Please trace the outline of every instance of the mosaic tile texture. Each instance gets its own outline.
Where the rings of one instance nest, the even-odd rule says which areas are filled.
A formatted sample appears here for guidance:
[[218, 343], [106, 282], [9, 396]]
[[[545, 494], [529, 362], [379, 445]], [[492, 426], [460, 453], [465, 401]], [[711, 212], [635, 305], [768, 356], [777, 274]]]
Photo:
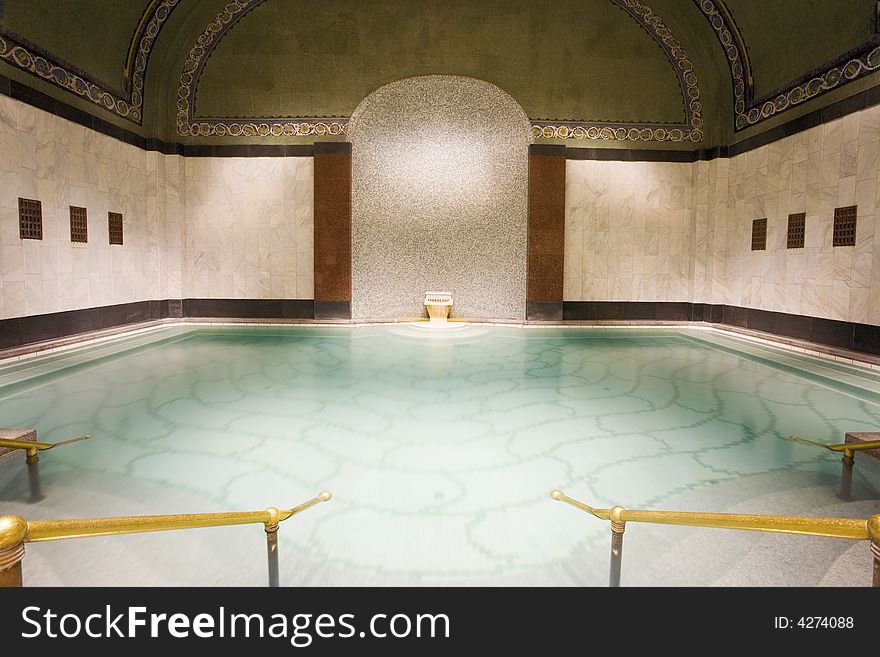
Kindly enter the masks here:
[[425, 290], [451, 291], [454, 296], [453, 316], [476, 318], [525, 318], [525, 299], [528, 145], [531, 140], [529, 122], [521, 107], [507, 94], [487, 82], [453, 76], [423, 76], [390, 83], [367, 97], [353, 115], [350, 132], [352, 147], [352, 313], [355, 318], [422, 318]]
[[[718, 510], [737, 503], [740, 510], [767, 511], [763, 495], [790, 489], [784, 512], [800, 514], [835, 504], [837, 457], [784, 439], [790, 433], [829, 439], [880, 425], [880, 397], [867, 389], [857, 397], [790, 365], [773, 367], [747, 354], [674, 333], [549, 330], [473, 326], [451, 338], [431, 338], [411, 326], [347, 328], [228, 328], [173, 333], [163, 342], [113, 354], [102, 348], [102, 360], [84, 361], [58, 355], [55, 375], [31, 362], [0, 372], [0, 414], [13, 426], [39, 426], [41, 439], [52, 441], [89, 431], [96, 438], [41, 458], [45, 501], [29, 506], [25, 468], [0, 468], [0, 502], [35, 518], [197, 511], [243, 510], [299, 502], [327, 488], [335, 499], [281, 526], [281, 571], [284, 584], [421, 583], [606, 583], [608, 527], [548, 498], [555, 486], [593, 503], [640, 507]], [[177, 584], [264, 584], [263, 532], [253, 527], [78, 542], [29, 547], [25, 573], [33, 583], [98, 577], [112, 584], [166, 582], [171, 569]], [[716, 547], [690, 555], [698, 582], [721, 575]], [[678, 541], [642, 541], [651, 530], [639, 527], [629, 540], [657, 558]], [[880, 481], [858, 466], [857, 490], [877, 491]], [[675, 584], [679, 575], [653, 570], [654, 584]], [[73, 554], [84, 559], [82, 570], [57, 567]], [[630, 583], [641, 572], [632, 559], [625, 562]], [[729, 537], [741, 549], [762, 537]], [[187, 567], [179, 567], [160, 556], [173, 551]], [[32, 367], [41, 378], [20, 380]], [[843, 378], [854, 369], [835, 364]]]

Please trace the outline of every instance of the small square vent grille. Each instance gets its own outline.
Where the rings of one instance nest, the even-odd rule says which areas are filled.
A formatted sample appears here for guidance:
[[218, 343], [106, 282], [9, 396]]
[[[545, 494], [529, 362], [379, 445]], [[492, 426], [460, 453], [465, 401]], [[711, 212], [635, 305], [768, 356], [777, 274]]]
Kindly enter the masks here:
[[855, 246], [857, 215], [857, 206], [847, 206], [849, 207], [836, 208], [834, 212], [833, 239], [833, 246]]
[[793, 249], [804, 248], [805, 244], [805, 213], [797, 213], [788, 215], [787, 249]]
[[84, 243], [88, 241], [87, 211], [86, 208], [70, 206], [70, 238], [71, 242], [79, 242]]
[[751, 248], [753, 251], [758, 250], [766, 250], [767, 228], [767, 218], [753, 220], [752, 233], [752, 241]]
[[112, 245], [123, 245], [123, 216], [121, 213], [109, 212], [108, 215], [109, 237], [109, 243]]
[[20, 239], [28, 239], [43, 240], [41, 202], [37, 200], [18, 198]]

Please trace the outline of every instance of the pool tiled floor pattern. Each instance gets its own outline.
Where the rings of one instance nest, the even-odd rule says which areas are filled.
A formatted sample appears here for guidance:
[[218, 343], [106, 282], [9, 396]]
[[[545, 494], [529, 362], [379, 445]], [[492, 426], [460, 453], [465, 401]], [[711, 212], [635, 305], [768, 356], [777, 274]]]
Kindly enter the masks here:
[[[608, 526], [549, 499], [553, 487], [597, 505], [805, 514], [818, 510], [860, 518], [880, 511], [878, 471], [857, 467], [858, 501], [844, 506], [835, 497], [839, 461], [823, 452], [784, 439], [789, 433], [829, 440], [880, 427], [880, 407], [867, 377], [864, 394], [851, 394], [861, 370], [835, 365], [847, 381], [839, 390], [807, 369], [819, 362], [805, 357], [804, 372], [669, 331], [624, 332], [471, 327], [445, 339], [394, 326], [346, 328], [217, 328], [175, 332], [168, 340], [105, 353], [102, 360], [81, 359], [54, 374], [51, 359], [29, 365], [39, 377], [22, 376], [22, 365], [0, 378], [0, 413], [5, 425], [38, 427], [41, 439], [55, 440], [90, 431], [94, 440], [48, 453], [41, 461], [46, 501], [29, 505], [24, 467], [0, 467], [0, 506], [30, 519], [253, 509], [298, 503], [327, 488], [335, 499], [281, 525], [282, 582], [290, 584], [604, 584], [607, 576]], [[31, 583], [86, 583], [96, 577], [109, 584], [264, 584], [262, 529], [251, 527], [101, 539], [29, 546], [25, 573]], [[630, 583], [748, 583], [746, 574], [721, 565], [713, 554], [691, 556], [707, 566], [688, 575], [667, 565], [654, 570], [646, 565], [706, 539], [697, 532], [639, 527], [626, 535]], [[802, 568], [797, 584], [848, 582], [831, 568], [853, 546], [845, 541], [829, 549], [825, 570]], [[758, 554], [768, 537], [746, 533], [718, 539]], [[637, 536], [666, 536], [650, 553]]]

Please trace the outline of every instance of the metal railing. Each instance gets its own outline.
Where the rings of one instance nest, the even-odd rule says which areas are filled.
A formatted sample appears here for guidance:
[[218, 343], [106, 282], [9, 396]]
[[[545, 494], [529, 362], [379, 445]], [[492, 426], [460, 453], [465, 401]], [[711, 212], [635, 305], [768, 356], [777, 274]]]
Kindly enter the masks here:
[[55, 443], [49, 443], [37, 441], [0, 438], [0, 448], [25, 451], [30, 490], [30, 502], [37, 502], [44, 498], [42, 492], [39, 474], [39, 452], [46, 451], [62, 446], [92, 438], [92, 434], [87, 434]]
[[796, 435], [790, 435], [787, 439], [803, 444], [816, 447], [843, 454], [840, 487], [838, 495], [841, 499], [846, 500], [852, 499], [851, 491], [855, 459], [855, 452], [862, 451], [880, 449], [880, 440], [833, 444], [827, 444], [800, 437]]
[[626, 509], [621, 506], [604, 509], [595, 508], [569, 497], [558, 489], [551, 492], [552, 499], [565, 502], [600, 519], [610, 521], [612, 535], [610, 573], [610, 587], [620, 587], [620, 578], [624, 530], [627, 522], [632, 522], [717, 528], [805, 535], [856, 540], [870, 540], [873, 559], [873, 587], [880, 587], [880, 513], [866, 520], [788, 516], [636, 510]]
[[25, 551], [25, 544], [30, 543], [91, 537], [249, 524], [263, 524], [266, 532], [269, 582], [270, 587], [279, 587], [278, 544], [277, 533], [281, 522], [317, 504], [330, 500], [332, 496], [330, 492], [325, 491], [310, 500], [287, 510], [270, 507], [262, 511], [98, 518], [40, 521], [28, 521], [16, 515], [0, 516], [0, 587], [22, 587], [22, 562]]

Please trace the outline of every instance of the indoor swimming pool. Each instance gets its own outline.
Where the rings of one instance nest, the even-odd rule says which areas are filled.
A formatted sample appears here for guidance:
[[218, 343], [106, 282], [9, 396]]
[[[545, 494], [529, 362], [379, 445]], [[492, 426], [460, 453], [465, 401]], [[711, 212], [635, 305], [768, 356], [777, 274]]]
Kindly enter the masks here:
[[[0, 509], [29, 520], [259, 509], [294, 505], [327, 489], [334, 500], [282, 524], [279, 536], [282, 585], [606, 585], [609, 525], [549, 499], [552, 488], [598, 506], [867, 518], [880, 511], [880, 472], [867, 458], [857, 459], [853, 503], [836, 498], [841, 463], [832, 454], [786, 439], [791, 433], [823, 442], [843, 442], [844, 433], [880, 428], [880, 372], [698, 329], [594, 328], [533, 328], [475, 325], [431, 332], [408, 325], [320, 327], [177, 325], [79, 349], [14, 362], [0, 369], [0, 425], [38, 428], [39, 440], [54, 441], [89, 432], [95, 438], [47, 453], [40, 462], [44, 500], [30, 504], [24, 459], [0, 466]], [[633, 526], [627, 530], [623, 584], [868, 584], [871, 567], [867, 543], [677, 527]], [[23, 570], [27, 585], [264, 585], [265, 537], [259, 525], [29, 544]]]

